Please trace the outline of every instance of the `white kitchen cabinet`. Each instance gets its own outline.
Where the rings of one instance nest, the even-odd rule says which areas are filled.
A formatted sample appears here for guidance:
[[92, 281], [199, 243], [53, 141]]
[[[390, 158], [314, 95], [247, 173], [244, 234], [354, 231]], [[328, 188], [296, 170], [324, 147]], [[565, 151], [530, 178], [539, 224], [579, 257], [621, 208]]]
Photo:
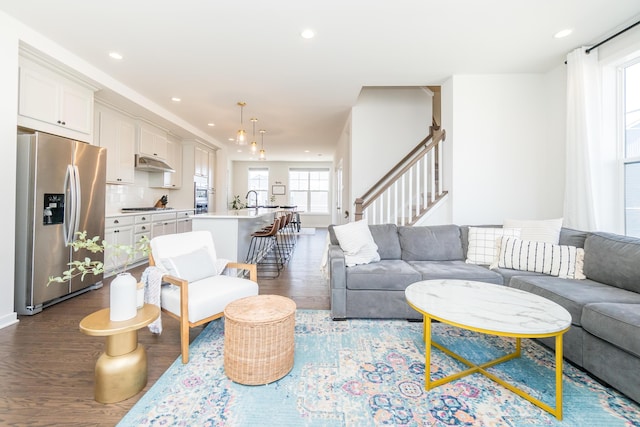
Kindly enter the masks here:
[[192, 231], [192, 221], [191, 217], [195, 211], [189, 210], [187, 211], [181, 211], [177, 212], [176, 228], [176, 232], [179, 233], [189, 232]]
[[126, 254], [118, 254], [114, 249], [109, 247], [109, 245], [133, 245], [134, 241], [134, 218], [130, 216], [119, 216], [115, 217], [107, 217], [105, 221], [105, 235], [104, 239], [108, 244], [104, 252], [104, 256], [105, 274], [108, 275], [121, 268], [126, 264], [128, 258]]
[[133, 184], [135, 167], [134, 161], [135, 147], [135, 124], [133, 120], [123, 115], [111, 110], [99, 106], [97, 110], [99, 128], [97, 137], [99, 146], [107, 148], [107, 162], [106, 179], [107, 183], [116, 184]]
[[180, 189], [182, 185], [182, 147], [180, 143], [169, 140], [167, 140], [167, 155], [166, 162], [176, 171], [174, 172], [153, 173], [149, 174], [149, 186], [157, 188]]
[[[144, 237], [150, 240], [151, 238], [151, 215], [147, 214], [140, 215], [136, 215], [134, 219], [134, 243], [137, 244]], [[144, 261], [148, 259], [148, 254], [137, 252], [134, 257], [134, 262], [139, 262]]]
[[175, 234], [177, 231], [176, 218], [177, 220], [176, 212], [164, 212], [162, 213], [152, 214], [151, 219], [151, 239], [162, 235], [171, 234]]
[[138, 154], [148, 156], [159, 158], [165, 160], [167, 157], [167, 147], [168, 143], [166, 134], [167, 133], [159, 129], [144, 123], [140, 123], [138, 127]]
[[37, 63], [25, 58], [20, 58], [19, 80], [18, 121], [19, 125], [91, 143], [93, 139], [93, 123], [94, 89], [89, 86], [85, 86]]
[[209, 177], [209, 156], [210, 150], [200, 146], [196, 145], [194, 148], [194, 175], [201, 177]]

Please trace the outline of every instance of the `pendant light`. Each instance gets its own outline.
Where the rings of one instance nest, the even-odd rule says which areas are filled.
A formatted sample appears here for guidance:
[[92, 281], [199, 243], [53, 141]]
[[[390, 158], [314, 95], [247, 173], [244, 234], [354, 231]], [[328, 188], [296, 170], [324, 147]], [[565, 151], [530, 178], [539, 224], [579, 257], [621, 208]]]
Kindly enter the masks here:
[[266, 156], [264, 148], [264, 133], [266, 133], [266, 130], [262, 129], [259, 131], [261, 135], [261, 148], [259, 152], [259, 160], [266, 160]]
[[237, 132], [236, 139], [236, 144], [241, 145], [245, 145], [247, 144], [246, 137], [246, 132], [243, 128], [243, 109], [246, 105], [246, 103], [244, 102], [238, 102], [237, 105], [240, 106], [240, 128]]
[[257, 144], [255, 134], [255, 130], [256, 122], [259, 120], [256, 118], [252, 118], [250, 119], [253, 124], [253, 134], [252, 141], [250, 144], [251, 153], [255, 154], [257, 151]]

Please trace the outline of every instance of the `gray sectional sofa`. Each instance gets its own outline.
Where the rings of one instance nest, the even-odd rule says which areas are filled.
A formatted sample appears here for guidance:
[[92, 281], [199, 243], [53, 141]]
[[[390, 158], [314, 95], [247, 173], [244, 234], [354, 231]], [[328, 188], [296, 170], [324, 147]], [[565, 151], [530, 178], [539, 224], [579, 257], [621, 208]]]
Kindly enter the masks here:
[[[404, 295], [405, 288], [416, 281], [435, 279], [464, 279], [500, 284], [528, 291], [554, 301], [568, 310], [572, 318], [572, 326], [564, 337], [564, 354], [567, 359], [640, 403], [640, 239], [599, 232], [589, 233], [565, 228], [561, 230], [559, 244], [584, 248], [584, 272], [586, 280], [567, 279], [519, 270], [495, 269], [465, 262], [468, 245], [468, 226], [451, 225], [420, 227], [385, 225], [369, 225], [381, 259], [373, 263], [346, 267], [344, 255], [333, 230], [333, 225], [329, 227], [328, 267], [331, 291], [331, 315], [334, 320], [350, 318], [396, 318], [419, 320], [423, 317], [407, 305]], [[542, 340], [546, 345], [553, 346], [553, 339]]]

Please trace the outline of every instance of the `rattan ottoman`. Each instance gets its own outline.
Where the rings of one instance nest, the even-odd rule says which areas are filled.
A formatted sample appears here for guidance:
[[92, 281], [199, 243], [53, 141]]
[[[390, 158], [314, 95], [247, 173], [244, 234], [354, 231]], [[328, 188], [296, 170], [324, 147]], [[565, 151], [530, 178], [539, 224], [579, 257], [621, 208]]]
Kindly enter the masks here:
[[246, 385], [262, 385], [270, 383], [283, 377], [292, 369], [294, 361], [294, 333], [296, 304], [290, 298], [274, 295], [259, 295], [239, 299], [225, 306], [224, 366], [226, 375], [234, 382]]

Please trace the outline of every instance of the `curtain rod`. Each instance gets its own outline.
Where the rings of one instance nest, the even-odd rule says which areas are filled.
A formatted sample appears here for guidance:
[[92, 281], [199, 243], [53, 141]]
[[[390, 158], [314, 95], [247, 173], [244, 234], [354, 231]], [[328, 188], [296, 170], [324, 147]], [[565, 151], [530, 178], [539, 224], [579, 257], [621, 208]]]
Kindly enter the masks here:
[[640, 24], [640, 21], [637, 22], [627, 27], [613, 35], [604, 40], [589, 48], [584, 51], [588, 54], [593, 50], [615, 38], [634, 27]]

